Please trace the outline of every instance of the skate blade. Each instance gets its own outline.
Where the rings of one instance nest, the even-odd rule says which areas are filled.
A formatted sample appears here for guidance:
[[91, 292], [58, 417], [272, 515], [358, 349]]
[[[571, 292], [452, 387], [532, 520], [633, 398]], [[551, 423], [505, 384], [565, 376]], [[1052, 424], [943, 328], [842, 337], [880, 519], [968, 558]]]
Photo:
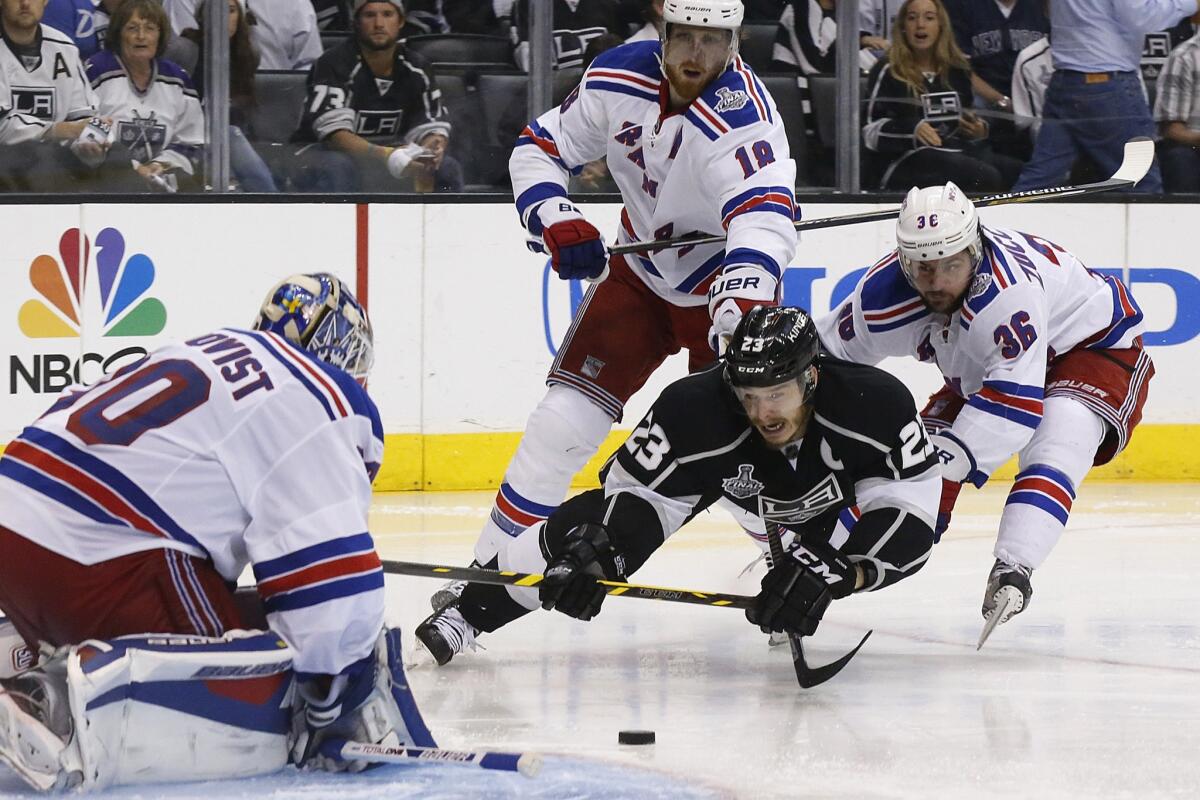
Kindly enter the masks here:
[[1019, 590], [1011, 586], [1002, 586], [993, 597], [996, 604], [994, 609], [986, 620], [977, 644], [977, 651], [979, 651], [998, 625], [1006, 621], [1021, 610], [1023, 599]]

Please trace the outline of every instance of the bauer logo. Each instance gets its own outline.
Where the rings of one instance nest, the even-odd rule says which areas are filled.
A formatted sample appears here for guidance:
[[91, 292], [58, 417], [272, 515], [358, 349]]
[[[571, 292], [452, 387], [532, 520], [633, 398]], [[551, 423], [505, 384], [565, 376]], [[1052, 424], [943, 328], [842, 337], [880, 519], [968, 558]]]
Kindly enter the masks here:
[[56, 255], [43, 252], [32, 258], [28, 268], [30, 296], [17, 311], [17, 323], [22, 333], [31, 340], [56, 345], [55, 349], [63, 352], [41, 352], [26, 358], [9, 356], [9, 393], [14, 394], [24, 388], [36, 393], [54, 393], [81, 379], [80, 366], [94, 363], [105, 373], [129, 358], [144, 355], [147, 349], [137, 346], [109, 347], [100, 352], [81, 352], [80, 346], [63, 341], [155, 336], [164, 330], [167, 310], [161, 300], [149, 295], [156, 277], [155, 264], [144, 252], [127, 255], [126, 240], [117, 228], [100, 229], [94, 244], [76, 228], [67, 229], [59, 238]]

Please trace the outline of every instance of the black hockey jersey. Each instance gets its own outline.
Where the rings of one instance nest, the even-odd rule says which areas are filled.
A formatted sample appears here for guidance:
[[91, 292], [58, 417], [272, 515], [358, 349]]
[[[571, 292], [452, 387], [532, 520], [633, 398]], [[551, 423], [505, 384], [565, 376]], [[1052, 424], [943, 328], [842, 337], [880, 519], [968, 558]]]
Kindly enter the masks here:
[[[553, 23], [554, 65], [556, 69], [577, 68], [582, 66], [584, 54], [590, 41], [606, 33], [612, 33], [624, 39], [628, 32], [622, 29], [619, 19], [617, 0], [553, 0]], [[519, 0], [514, 7], [511, 27], [515, 62], [521, 69], [529, 71], [529, 0]]]
[[1004, 95], [1009, 95], [1015, 62], [1019, 52], [1029, 45], [1048, 35], [1050, 29], [1048, 17], [1043, 9], [1043, 0], [1016, 0], [1006, 17], [994, 0], [951, 0], [947, 6], [958, 44], [971, 61], [972, 70], [992, 87]]
[[305, 109], [293, 142], [319, 142], [338, 130], [352, 132], [376, 144], [386, 145], [405, 144], [419, 140], [431, 131], [449, 135], [450, 125], [443, 108], [433, 73], [419, 56], [407, 52], [402, 43], [397, 45], [392, 73], [385, 78], [375, 76], [361, 57], [357, 41], [351, 38], [322, 54], [310, 70]]
[[969, 70], [951, 67], [947, 81], [936, 75], [926, 76], [922, 93], [914, 94], [907, 83], [892, 74], [889, 61], [885, 58], [875, 64], [868, 76], [867, 109], [863, 129], [864, 143], [869, 150], [891, 156], [902, 154], [922, 146], [913, 136], [915, 128], [922, 121], [928, 122], [940, 135], [944, 148], [960, 148], [971, 143], [957, 134], [961, 112], [972, 110], [973, 96]]
[[[632, 574], [661, 543], [699, 512], [723, 498], [747, 512], [806, 536], [831, 537], [841, 511], [855, 507], [858, 515], [847, 541], [833, 543], [852, 559], [872, 562], [867, 590], [888, 585], [918, 570], [930, 553], [941, 485], [940, 468], [909, 391], [894, 376], [873, 367], [822, 357], [813, 411], [802, 441], [782, 451], [769, 447], [755, 430], [724, 381], [721, 365], [674, 382], [666, 389], [602, 472], [604, 505], [596, 510], [625, 561], [625, 574]], [[573, 503], [589, 505], [582, 494], [554, 514], [573, 524], [572, 513], [559, 514]]]

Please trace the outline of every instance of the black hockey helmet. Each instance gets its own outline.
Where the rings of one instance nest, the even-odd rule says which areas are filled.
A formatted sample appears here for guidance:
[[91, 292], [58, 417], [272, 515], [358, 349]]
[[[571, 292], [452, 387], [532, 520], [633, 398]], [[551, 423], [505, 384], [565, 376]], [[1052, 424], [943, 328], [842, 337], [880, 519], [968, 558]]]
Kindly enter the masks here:
[[724, 372], [727, 382], [734, 387], [759, 387], [776, 385], [790, 379], [801, 379], [808, 368], [813, 365], [820, 347], [818, 335], [814, 324], [807, 311], [796, 307], [756, 306], [741, 318], [730, 340], [724, 356], [725, 363]]

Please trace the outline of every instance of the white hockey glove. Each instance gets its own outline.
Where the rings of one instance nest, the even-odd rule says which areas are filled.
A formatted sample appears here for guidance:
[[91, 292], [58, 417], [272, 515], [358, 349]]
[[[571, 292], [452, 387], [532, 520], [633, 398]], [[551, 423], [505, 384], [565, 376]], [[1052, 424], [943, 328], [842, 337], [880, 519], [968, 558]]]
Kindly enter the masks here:
[[735, 264], [726, 267], [710, 288], [708, 295], [708, 308], [712, 325], [709, 331], [709, 344], [719, 356], [744, 314], [756, 305], [771, 306], [777, 304], [778, 280], [762, 268], [745, 264]]
[[289, 747], [293, 764], [332, 771], [360, 771], [369, 766], [366, 762], [342, 760], [338, 755], [341, 745], [348, 741], [392, 746], [411, 745], [426, 747], [436, 746], [421, 716], [408, 686], [402, 663], [400, 629], [382, 630], [373, 654], [357, 662], [333, 678], [327, 689], [320, 688], [318, 679], [302, 680], [298, 675]]
[[92, 117], [76, 139], [70, 146], [72, 153], [86, 165], [94, 168], [103, 162], [115, 136], [113, 126], [109, 120], [99, 117]]
[[432, 158], [435, 154], [415, 142], [404, 146], [393, 149], [387, 160], [387, 168], [390, 175], [395, 178], [399, 179], [414, 160]]

